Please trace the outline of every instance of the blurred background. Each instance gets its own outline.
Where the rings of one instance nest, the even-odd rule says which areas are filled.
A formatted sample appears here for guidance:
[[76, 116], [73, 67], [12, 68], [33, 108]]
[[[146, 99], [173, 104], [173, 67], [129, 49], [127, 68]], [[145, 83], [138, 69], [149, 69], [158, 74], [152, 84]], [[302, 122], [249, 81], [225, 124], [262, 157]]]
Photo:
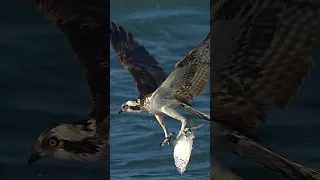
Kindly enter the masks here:
[[[167, 180], [180, 178], [206, 180], [210, 178], [210, 168], [209, 155], [210, 151], [209, 142], [209, 123], [196, 131], [192, 154], [186, 170], [182, 177], [177, 171], [174, 164], [173, 153], [173, 146], [166, 146], [160, 149], [159, 144], [163, 141], [164, 135], [161, 127], [154, 116], [150, 116], [146, 113], [135, 114], [127, 113], [117, 114], [122, 103], [128, 100], [136, 99], [138, 95], [135, 82], [130, 73], [125, 69], [121, 65], [117, 59], [111, 46], [110, 48], [111, 60], [110, 76], [111, 80], [111, 147], [110, 174], [112, 180], [123, 179], [123, 180], [136, 179], [136, 180], [151, 179]], [[167, 73], [171, 71], [176, 63], [205, 38], [210, 30], [209, 22], [210, 4], [210, 0], [190, 1], [183, 0], [167, 1], [152, 1], [138, 0], [134, 1], [118, 0], [111, 0], [110, 20], [121, 26], [127, 31], [131, 32], [136, 40], [148, 50], [158, 61]], [[210, 110], [209, 89], [208, 85], [201, 96], [195, 98], [192, 105], [208, 115]], [[163, 116], [170, 132], [178, 132], [182, 122]], [[193, 117], [193, 120], [196, 125], [207, 121]], [[192, 117], [185, 112], [184, 114], [188, 118]], [[175, 137], [171, 140], [174, 141]]]
[[100, 162], [87, 164], [74, 161], [64, 161], [47, 158], [42, 159], [34, 163], [32, 167], [28, 165], [26, 157], [29, 149], [36, 141], [40, 133], [54, 124], [62, 122], [71, 122], [83, 120], [91, 111], [91, 99], [89, 91], [82, 67], [73, 53], [66, 36], [57, 28], [53, 22], [46, 19], [42, 14], [38, 13], [36, 7], [29, 1], [22, 1], [18, 3], [15, 1], [6, 0], [0, 2], [0, 75], [1, 90], [0, 97], [0, 171], [0, 179], [3, 180], [34, 180], [38, 179], [47, 180], [54, 180], [59, 179], [63, 180], [72, 179], [82, 180], [95, 179], [102, 179], [109, 175], [109, 162], [107, 158]]
[[[314, 59], [314, 68], [308, 78], [304, 81], [304, 85], [300, 88], [299, 93], [292, 99], [292, 103], [286, 111], [274, 108], [267, 108], [268, 116], [266, 123], [256, 131], [257, 136], [265, 146], [284, 156], [305, 166], [318, 170], [320, 169], [320, 142], [319, 144], [320, 135], [319, 131], [320, 127], [320, 83], [319, 85], [320, 75], [319, 63], [320, 59], [320, 46], [315, 46], [310, 53]], [[248, 160], [228, 152], [225, 153], [217, 152], [212, 155], [226, 167], [227, 167], [239, 175], [245, 180], [286, 180], [283, 176], [272, 172], [260, 165]], [[212, 5], [220, 0], [211, 0]]]

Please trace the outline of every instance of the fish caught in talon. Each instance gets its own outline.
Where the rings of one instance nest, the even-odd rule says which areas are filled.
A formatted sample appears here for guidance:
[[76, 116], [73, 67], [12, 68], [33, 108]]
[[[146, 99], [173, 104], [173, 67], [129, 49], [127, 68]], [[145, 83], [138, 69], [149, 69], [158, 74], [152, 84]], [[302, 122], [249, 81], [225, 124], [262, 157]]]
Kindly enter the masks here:
[[205, 124], [204, 123], [197, 126], [194, 126], [190, 128], [185, 128], [182, 134], [181, 133], [181, 137], [178, 137], [175, 143], [174, 151], [173, 155], [176, 168], [180, 175], [182, 175], [186, 169], [187, 166], [189, 162], [193, 146], [193, 140], [195, 137], [194, 133], [192, 131], [201, 127]]

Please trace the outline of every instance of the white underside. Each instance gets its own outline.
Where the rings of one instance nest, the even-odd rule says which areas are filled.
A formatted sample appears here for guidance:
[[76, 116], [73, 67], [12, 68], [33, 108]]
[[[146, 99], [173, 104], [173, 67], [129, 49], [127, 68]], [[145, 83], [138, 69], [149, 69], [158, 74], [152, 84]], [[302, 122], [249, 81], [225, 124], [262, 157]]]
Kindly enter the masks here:
[[[165, 114], [169, 116], [174, 119], [181, 121], [181, 127], [177, 137], [179, 137], [183, 131], [186, 125], [186, 118], [176, 111], [180, 106], [180, 102], [179, 101], [175, 99], [171, 99], [158, 91], [157, 91], [152, 94], [152, 96], [148, 97], [145, 102], [145, 107], [147, 111], [151, 114], [158, 115]], [[166, 126], [164, 121], [161, 117], [161, 121], [156, 115], [156, 117], [162, 128], [166, 137], [168, 134]]]
[[173, 156], [174, 156], [175, 165], [176, 167], [178, 172], [182, 175], [186, 169], [188, 162], [189, 162], [192, 150], [193, 140], [194, 136], [192, 135], [188, 137], [186, 137], [183, 133], [180, 138], [176, 140], [176, 144], [175, 144]]

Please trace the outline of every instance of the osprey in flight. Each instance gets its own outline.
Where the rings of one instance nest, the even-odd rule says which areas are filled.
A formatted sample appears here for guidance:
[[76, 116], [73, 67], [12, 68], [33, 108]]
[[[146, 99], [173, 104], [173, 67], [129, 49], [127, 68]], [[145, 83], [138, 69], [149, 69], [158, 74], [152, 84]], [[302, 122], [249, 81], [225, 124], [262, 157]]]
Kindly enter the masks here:
[[[211, 120], [211, 152], [213, 156], [217, 149], [231, 151], [241, 156], [250, 158], [262, 164], [272, 170], [277, 171], [291, 179], [320, 179], [320, 173], [281, 156], [259, 144], [250, 131], [254, 129], [260, 124], [264, 123], [267, 117], [266, 106], [273, 106], [284, 109], [288, 107], [292, 98], [296, 95], [304, 80], [310, 73], [313, 66], [313, 60], [309, 53], [312, 45], [320, 43], [320, 1], [316, 0], [220, 0], [211, 8], [211, 56], [213, 60], [211, 68]], [[212, 179], [220, 179], [213, 174]]]
[[104, 1], [99, 4], [83, 4], [79, 3], [75, 4], [64, 2], [48, 0], [37, 0], [37, 7], [46, 17], [55, 22], [58, 28], [66, 34], [75, 54], [83, 67], [93, 101], [93, 107], [89, 116], [83, 120], [75, 123], [63, 123], [56, 125], [40, 134], [36, 143], [29, 152], [27, 159], [30, 164], [35, 161], [43, 157], [51, 156], [60, 159], [73, 159], [83, 161], [94, 161], [100, 158], [108, 148], [109, 144], [109, 59], [109, 24], [107, 23], [109, 20], [107, 13], [109, 9], [109, 2]]
[[119, 59], [121, 64], [131, 73], [136, 82], [139, 93], [137, 100], [130, 100], [122, 104], [119, 113], [124, 111], [131, 112], [147, 112], [154, 115], [164, 131], [165, 139], [162, 144], [170, 142], [171, 132], [169, 135], [162, 114], [165, 114], [177, 120], [181, 121], [181, 128], [177, 136], [178, 139], [186, 125], [186, 118], [176, 111], [177, 108], [182, 108], [202, 118], [206, 117], [210, 119], [210, 117], [195, 109], [189, 105], [193, 98], [201, 93], [205, 87], [208, 81], [207, 78], [210, 72], [210, 33], [197, 47], [192, 50], [181, 60], [176, 64], [172, 72], [168, 76], [159, 65], [157, 61], [150, 55], [142, 45], [135, 41], [131, 33], [126, 33], [122, 27], [112, 23], [110, 28], [111, 34], [110, 39], [114, 50]]

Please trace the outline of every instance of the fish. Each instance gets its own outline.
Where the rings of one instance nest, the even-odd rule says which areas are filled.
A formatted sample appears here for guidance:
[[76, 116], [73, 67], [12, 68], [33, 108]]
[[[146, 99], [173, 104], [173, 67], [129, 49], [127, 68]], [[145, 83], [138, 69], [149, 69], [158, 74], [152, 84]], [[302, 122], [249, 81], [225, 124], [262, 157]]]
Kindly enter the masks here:
[[194, 126], [190, 128], [185, 128], [183, 132], [180, 137], [176, 140], [174, 148], [173, 156], [174, 158], [174, 162], [177, 170], [180, 174], [181, 175], [184, 173], [189, 162], [193, 146], [193, 140], [195, 137], [193, 130], [197, 129], [203, 126], [205, 124], [204, 123], [197, 126]]

